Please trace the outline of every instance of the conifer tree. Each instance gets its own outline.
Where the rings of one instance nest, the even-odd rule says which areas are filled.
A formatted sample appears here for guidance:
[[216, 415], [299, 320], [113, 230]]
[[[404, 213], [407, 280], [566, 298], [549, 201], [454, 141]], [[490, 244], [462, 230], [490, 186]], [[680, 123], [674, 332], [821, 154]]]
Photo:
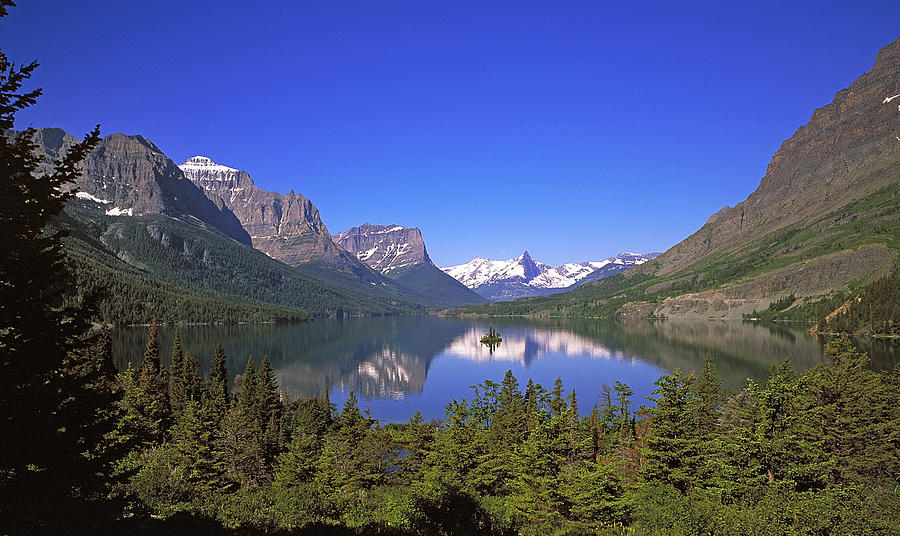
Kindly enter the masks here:
[[228, 375], [225, 351], [221, 343], [218, 343], [214, 354], [208, 387], [210, 403], [213, 409], [213, 413], [219, 420], [228, 406], [229, 401], [228, 384]]
[[190, 352], [186, 352], [183, 361], [182, 372], [181, 376], [182, 380], [181, 382], [184, 389], [184, 395], [185, 403], [188, 401], [194, 401], [200, 403], [203, 399], [203, 392], [204, 392], [202, 379], [199, 368], [199, 364], [193, 357]]
[[169, 385], [169, 400], [172, 411], [176, 414], [181, 411], [186, 401], [186, 391], [184, 383], [185, 369], [184, 353], [180, 333], [180, 328], [176, 326], [173, 343], [172, 354], [169, 368], [170, 372]]
[[416, 410], [403, 430], [403, 435], [401, 439], [402, 447], [407, 453], [401, 461], [404, 474], [410, 480], [419, 476], [424, 472], [427, 459], [434, 449], [435, 427], [424, 421], [420, 411]]
[[267, 462], [272, 463], [279, 448], [281, 413], [282, 406], [278, 392], [277, 380], [271, 366], [267, 354], [263, 359], [257, 374], [257, 381], [255, 397], [255, 413], [262, 431], [262, 443]]
[[856, 350], [849, 336], [843, 334], [826, 343], [824, 351], [828, 364], [820, 364], [807, 373], [808, 382], [802, 397], [798, 402], [802, 410], [798, 425], [803, 445], [814, 449], [804, 461], [818, 458], [820, 463], [827, 461], [827, 483], [831, 485], [890, 481], [890, 476], [900, 473], [900, 443], [896, 439], [900, 423], [900, 413], [896, 405], [896, 392], [892, 392], [888, 376], [870, 370], [868, 356]]
[[[16, 113], [36, 103], [41, 90], [20, 91], [38, 66], [37, 61], [17, 66], [0, 51], [0, 227], [4, 232], [0, 245], [0, 439], [0, 508], [5, 512], [3, 531], [67, 531], [77, 522], [91, 525], [85, 518], [94, 514], [83, 493], [95, 487], [96, 477], [83, 453], [94, 439], [83, 435], [98, 415], [91, 409], [80, 415], [68, 409], [72, 400], [93, 398], [88, 392], [99, 369], [83, 361], [91, 359], [92, 353], [84, 351], [86, 342], [78, 338], [87, 332], [86, 315], [64, 305], [72, 292], [71, 277], [64, 263], [61, 232], [47, 227], [74, 194], [70, 187], [80, 174], [79, 164], [99, 141], [99, 126], [72, 147], [62, 160], [48, 163], [49, 173], [38, 173], [42, 160], [33, 141], [35, 130], [30, 128], [14, 133]], [[13, 1], [0, 0], [0, 18], [5, 17]]]
[[141, 391], [138, 411], [147, 424], [151, 436], [145, 439], [149, 441], [163, 442], [165, 433], [171, 422], [171, 409], [169, 403], [168, 383], [166, 379], [166, 371], [161, 365], [159, 354], [158, 329], [155, 316], [148, 329], [147, 336], [147, 342], [138, 383]]
[[268, 477], [263, 449], [260, 440], [261, 433], [257, 420], [239, 403], [231, 405], [221, 422], [215, 441], [216, 452], [221, 456], [226, 472], [239, 480], [241, 484], [253, 488], [260, 486], [267, 481]]
[[618, 415], [617, 422], [615, 426], [621, 437], [627, 439], [631, 437], [631, 417], [629, 409], [630, 405], [630, 398], [633, 394], [632, 389], [627, 385], [617, 380], [614, 385], [614, 390], [616, 394], [616, 398]]
[[497, 407], [493, 422], [494, 423], [491, 441], [511, 446], [522, 441], [527, 433], [525, 415], [526, 417], [527, 402], [519, 388], [518, 382], [511, 370], [507, 370], [501, 383], [499, 392], [497, 396]]
[[597, 463], [589, 461], [572, 470], [573, 476], [569, 478], [565, 484], [564, 491], [569, 508], [569, 516], [573, 518], [580, 530], [590, 533], [599, 533], [602, 527], [627, 521], [631, 510], [619, 470], [619, 465], [612, 463]]
[[563, 397], [563, 383], [561, 377], [557, 377], [554, 383], [554, 387], [550, 394], [551, 395], [550, 404], [550, 417], [556, 417], [562, 415], [566, 408], [565, 401]]
[[155, 315], [152, 319], [147, 332], [147, 341], [141, 367], [141, 373], [151, 376], [159, 374], [161, 367], [159, 352], [158, 329], [156, 316]]
[[257, 419], [257, 426], [259, 421], [255, 413], [257, 406], [257, 383], [255, 367], [252, 356], [250, 356], [241, 379], [240, 387], [237, 394], [237, 403], [247, 414]]
[[265, 355], [261, 364], [257, 376], [256, 396], [260, 426], [264, 428], [270, 425], [270, 423], [279, 421], [281, 405], [278, 389], [277, 379], [271, 365], [268, 355]]
[[649, 412], [652, 420], [650, 434], [646, 441], [644, 475], [647, 480], [667, 483], [672, 485], [684, 494], [698, 483], [698, 474], [701, 463], [702, 445], [696, 433], [696, 423], [692, 409], [694, 393], [694, 379], [692, 375], [685, 376], [677, 369], [670, 375], [663, 375], [656, 382], [657, 389], [653, 392], [655, 405]]
[[723, 388], [718, 376], [717, 368], [710, 352], [705, 355], [703, 370], [698, 379], [696, 389], [698, 408], [697, 406], [698, 424], [703, 434], [712, 434], [719, 417], [719, 412], [724, 396]]
[[171, 452], [173, 464], [184, 472], [192, 493], [200, 496], [228, 488], [224, 476], [225, 462], [215, 448], [216, 432], [215, 422], [209, 412], [196, 400], [189, 398], [185, 401], [184, 406], [171, 430], [171, 441], [167, 448]]

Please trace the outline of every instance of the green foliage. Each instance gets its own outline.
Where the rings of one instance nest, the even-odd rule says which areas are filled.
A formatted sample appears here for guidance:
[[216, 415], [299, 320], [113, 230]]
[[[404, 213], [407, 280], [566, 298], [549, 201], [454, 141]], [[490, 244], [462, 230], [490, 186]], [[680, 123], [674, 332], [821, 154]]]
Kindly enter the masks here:
[[[418, 413], [408, 422], [384, 427], [361, 411], [353, 391], [338, 412], [326, 398], [286, 401], [278, 395], [275, 375], [267, 357], [258, 366], [250, 359], [223, 417], [213, 409], [222, 403], [222, 388], [204, 390], [219, 396], [188, 397], [160, 440], [141, 412], [149, 385], [136, 370], [120, 374], [121, 418], [110, 442], [129, 447], [118, 468], [128, 481], [120, 488], [132, 514], [166, 516], [174, 528], [180, 515], [208, 519], [212, 526], [248, 531], [318, 533], [340, 530], [349, 534], [650, 534], [843, 533], [878, 534], [895, 532], [900, 496], [895, 492], [900, 473], [898, 442], [900, 371], [875, 373], [844, 336], [826, 347], [829, 362], [799, 376], [788, 361], [772, 365], [770, 378], [726, 397], [710, 354], [699, 373], [675, 373], [659, 378], [653, 407], [631, 410], [633, 391], [621, 381], [602, 389], [600, 402], [585, 419], [578, 415], [578, 398], [558, 378], [550, 392], [529, 380], [524, 393], [510, 370], [499, 383], [489, 380], [473, 386], [473, 398], [449, 402], [443, 422], [426, 423]], [[153, 337], [148, 337], [147, 363], [155, 362]], [[211, 380], [225, 375], [223, 364]]]
[[424, 307], [402, 287], [371, 285], [353, 276], [342, 277], [334, 270], [310, 270], [308, 275], [304, 266], [288, 266], [215, 231], [161, 215], [149, 215], [126, 218], [107, 216], [86, 201], [74, 200], [66, 206], [65, 214], [54, 222], [56, 228], [69, 230], [70, 235], [66, 242], [66, 252], [77, 281], [77, 294], [71, 300], [76, 303], [96, 297], [99, 301], [99, 313], [106, 322], [119, 324], [140, 323], [153, 314], [165, 322], [222, 322], [304, 320], [314, 316], [353, 315], [375, 315], [422, 312]]
[[213, 413], [215, 419], [220, 421], [230, 402], [230, 395], [228, 389], [228, 375], [225, 350], [221, 343], [217, 343], [209, 377], [207, 401]]
[[768, 310], [777, 312], [782, 311], [786, 309], [792, 305], [796, 299], [794, 293], [789, 294], [789, 295], [779, 299], [770, 303]]
[[900, 266], [889, 275], [876, 280], [863, 287], [857, 295], [849, 300], [843, 311], [830, 321], [820, 320], [817, 331], [824, 332], [861, 332], [877, 336], [900, 337]]

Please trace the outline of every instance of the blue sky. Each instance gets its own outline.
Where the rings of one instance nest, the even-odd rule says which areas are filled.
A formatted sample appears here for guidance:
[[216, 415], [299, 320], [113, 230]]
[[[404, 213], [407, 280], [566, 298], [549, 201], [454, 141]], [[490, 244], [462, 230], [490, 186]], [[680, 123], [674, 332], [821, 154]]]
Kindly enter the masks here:
[[117, 131], [147, 136], [178, 163], [197, 153], [248, 171], [260, 187], [285, 192], [292, 189], [312, 199], [332, 233], [365, 222], [421, 227], [432, 259], [440, 265], [463, 263], [473, 257], [510, 258], [527, 249], [538, 260], [552, 264], [604, 258], [617, 252], [665, 250], [700, 227], [712, 212], [742, 200], [757, 186], [773, 153], [812, 113], [872, 66], [877, 50], [900, 35], [900, 2], [775, 2], [731, 3], [489, 2], [123, 2], [22, 0], [0, 24], [0, 47], [12, 60], [42, 63], [32, 82], [46, 91], [37, 106], [18, 115], [18, 126], [59, 126], [78, 136], [99, 122], [105, 135]]

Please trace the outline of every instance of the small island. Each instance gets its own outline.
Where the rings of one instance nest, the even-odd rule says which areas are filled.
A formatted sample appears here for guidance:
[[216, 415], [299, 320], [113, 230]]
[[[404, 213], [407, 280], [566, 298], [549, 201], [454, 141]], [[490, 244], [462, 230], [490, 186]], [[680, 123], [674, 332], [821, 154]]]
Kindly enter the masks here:
[[492, 347], [497, 346], [503, 341], [503, 339], [498, 332], [494, 331], [494, 326], [491, 326], [488, 330], [488, 334], [481, 338], [481, 344], [485, 344]]

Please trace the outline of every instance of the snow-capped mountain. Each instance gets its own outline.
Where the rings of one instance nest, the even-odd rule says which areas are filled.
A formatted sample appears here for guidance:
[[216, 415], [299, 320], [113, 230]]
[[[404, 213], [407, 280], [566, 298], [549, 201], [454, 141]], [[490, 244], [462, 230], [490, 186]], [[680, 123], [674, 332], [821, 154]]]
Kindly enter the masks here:
[[526, 251], [517, 258], [501, 261], [477, 257], [467, 263], [455, 266], [440, 268], [445, 272], [482, 296], [491, 300], [506, 300], [529, 296], [544, 295], [567, 291], [581, 284], [618, 273], [632, 266], [644, 263], [660, 254], [658, 253], [643, 254], [628, 252], [600, 261], [591, 261], [579, 263], [568, 263], [557, 266], [550, 266], [535, 260]]
[[388, 226], [365, 223], [362, 225], [332, 236], [334, 242], [374, 269], [384, 273], [415, 264], [426, 263], [431, 264], [419, 229], [393, 225]]
[[333, 242], [370, 267], [423, 297], [428, 303], [445, 307], [454, 307], [465, 304], [484, 303], [484, 299], [435, 266], [428, 255], [421, 232], [418, 228], [395, 225], [375, 225], [366, 223], [332, 236]]

